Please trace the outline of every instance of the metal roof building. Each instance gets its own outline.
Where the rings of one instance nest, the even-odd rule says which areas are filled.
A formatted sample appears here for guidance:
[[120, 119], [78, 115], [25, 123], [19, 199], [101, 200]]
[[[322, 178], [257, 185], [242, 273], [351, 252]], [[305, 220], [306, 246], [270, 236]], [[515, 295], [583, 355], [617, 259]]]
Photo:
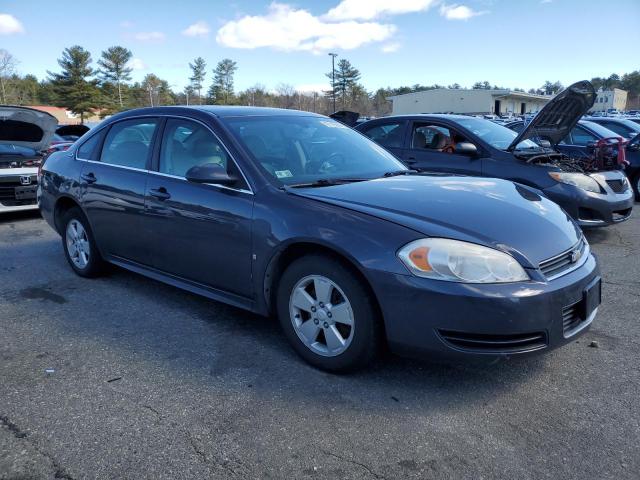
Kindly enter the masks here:
[[538, 95], [506, 89], [434, 89], [388, 97], [393, 103], [392, 114], [439, 113], [517, 115], [537, 112], [548, 102], [551, 97], [542, 95]]

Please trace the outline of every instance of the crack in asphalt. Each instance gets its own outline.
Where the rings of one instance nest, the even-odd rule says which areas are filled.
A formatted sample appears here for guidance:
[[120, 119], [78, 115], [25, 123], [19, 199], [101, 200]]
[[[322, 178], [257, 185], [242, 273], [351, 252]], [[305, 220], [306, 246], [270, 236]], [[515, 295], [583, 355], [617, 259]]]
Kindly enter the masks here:
[[376, 478], [385, 480], [388, 478], [373, 471], [369, 466], [354, 460], [347, 458], [341, 456], [332, 452], [322, 449], [319, 450], [327, 456], [331, 456], [340, 460], [360, 467], [367, 471], [371, 475]]
[[38, 453], [46, 458], [50, 461], [54, 471], [54, 479], [71, 480], [75, 480], [66, 470], [65, 468], [61, 466], [55, 458], [49, 453], [40, 448], [32, 439], [28, 438], [27, 433], [23, 431], [5, 415], [0, 415], [0, 425], [5, 426], [15, 438], [23, 440], [31, 445]]

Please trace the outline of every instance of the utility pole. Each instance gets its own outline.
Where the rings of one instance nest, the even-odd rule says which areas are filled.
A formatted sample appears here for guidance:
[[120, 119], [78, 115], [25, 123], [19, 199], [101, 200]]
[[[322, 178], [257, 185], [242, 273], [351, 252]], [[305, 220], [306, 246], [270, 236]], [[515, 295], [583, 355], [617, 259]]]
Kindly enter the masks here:
[[339, 55], [335, 53], [329, 53], [328, 55], [332, 57], [332, 86], [333, 108], [333, 113], [337, 112], [336, 111], [336, 101], [335, 80], [335, 58]]

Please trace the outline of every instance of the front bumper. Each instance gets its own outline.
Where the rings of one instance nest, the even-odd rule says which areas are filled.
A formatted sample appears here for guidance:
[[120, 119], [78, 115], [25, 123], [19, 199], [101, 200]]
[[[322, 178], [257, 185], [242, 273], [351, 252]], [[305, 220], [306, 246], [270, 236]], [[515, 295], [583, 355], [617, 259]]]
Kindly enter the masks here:
[[[371, 274], [371, 281], [382, 308], [387, 338], [391, 350], [401, 355], [418, 357], [493, 361], [497, 359], [543, 352], [562, 346], [587, 330], [596, 313], [580, 318], [580, 309], [584, 291], [600, 277], [596, 259], [591, 255], [580, 268], [549, 282], [532, 281], [506, 284], [468, 284], [440, 281], [376, 271]], [[572, 311], [576, 316], [574, 323], [569, 318]]]
[[597, 180], [604, 193], [592, 193], [574, 186], [560, 183], [543, 190], [544, 194], [553, 201], [558, 204], [582, 227], [601, 227], [625, 221], [630, 217], [634, 202], [634, 195], [631, 187], [623, 192], [617, 193], [608, 185], [606, 180], [617, 180], [622, 178], [623, 174], [617, 170], [612, 172], [604, 172], [590, 175]]
[[36, 199], [37, 181], [37, 169], [33, 168], [14, 168], [12, 169], [2, 169], [0, 172], [0, 213], [39, 209]]

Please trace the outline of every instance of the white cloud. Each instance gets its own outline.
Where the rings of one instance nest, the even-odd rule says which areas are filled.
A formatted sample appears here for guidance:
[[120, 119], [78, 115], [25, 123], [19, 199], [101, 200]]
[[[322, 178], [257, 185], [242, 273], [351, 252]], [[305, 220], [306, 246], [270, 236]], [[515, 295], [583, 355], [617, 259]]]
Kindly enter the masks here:
[[393, 15], [424, 11], [438, 2], [438, 0], [342, 0], [337, 6], [329, 10], [324, 17], [329, 20], [371, 20], [386, 15]]
[[448, 20], [467, 20], [473, 17], [481, 15], [488, 13], [487, 11], [475, 11], [468, 7], [464, 5], [447, 5], [443, 4], [440, 8], [440, 14]]
[[147, 65], [139, 58], [134, 57], [128, 62], [128, 66], [134, 70], [134, 71], [147, 69]]
[[8, 14], [0, 14], [0, 35], [10, 35], [24, 32], [24, 28], [20, 21], [12, 15]]
[[155, 31], [150, 32], [139, 32], [133, 35], [133, 38], [139, 41], [144, 42], [162, 42], [165, 38], [165, 34], [161, 32]]
[[394, 42], [395, 43], [390, 43], [382, 46], [380, 50], [384, 53], [392, 53], [397, 51], [400, 47], [400, 43]]
[[183, 35], [191, 37], [206, 37], [210, 32], [209, 25], [203, 21], [199, 21], [189, 26], [184, 30], [182, 32]]
[[218, 31], [216, 39], [218, 43], [226, 47], [250, 49], [264, 47], [268, 47], [288, 51], [298, 50], [318, 53], [338, 48], [346, 50], [354, 49], [368, 43], [384, 41], [390, 38], [395, 31], [395, 26], [373, 22], [357, 22], [353, 21], [337, 22], [328, 22], [302, 9], [295, 9], [288, 5], [274, 2], [269, 7], [266, 15], [245, 16], [235, 21], [231, 21], [222, 26]]

